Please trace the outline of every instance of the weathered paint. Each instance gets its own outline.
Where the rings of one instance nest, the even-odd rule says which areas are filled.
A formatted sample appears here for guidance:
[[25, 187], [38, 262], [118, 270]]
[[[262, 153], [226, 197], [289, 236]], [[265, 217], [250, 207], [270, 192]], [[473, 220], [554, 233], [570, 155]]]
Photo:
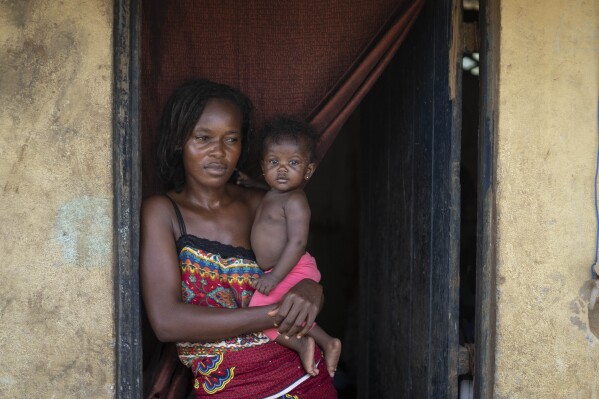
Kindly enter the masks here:
[[557, 0], [549, 2], [542, 0], [502, 0], [501, 7], [498, 125], [496, 130], [497, 288], [497, 327], [495, 361], [495, 396], [499, 398], [595, 398], [599, 396], [599, 339], [596, 320], [588, 313], [590, 266], [593, 260], [596, 228], [593, 195], [593, 186], [597, 147], [597, 104], [599, 93], [599, 2], [592, 0]]
[[0, 256], [0, 387], [0, 397], [114, 397], [115, 381], [114, 331], [111, 143], [112, 69], [112, 1], [37, 0], [7, 1], [0, 1]]
[[101, 198], [80, 197], [66, 203], [59, 208], [54, 228], [52, 232], [52, 240], [61, 243], [62, 258], [68, 263], [83, 267], [108, 267], [111, 263], [111, 253], [110, 240], [100, 240], [96, 238], [110, 236], [112, 225], [110, 216], [107, 212], [110, 208], [110, 200]]

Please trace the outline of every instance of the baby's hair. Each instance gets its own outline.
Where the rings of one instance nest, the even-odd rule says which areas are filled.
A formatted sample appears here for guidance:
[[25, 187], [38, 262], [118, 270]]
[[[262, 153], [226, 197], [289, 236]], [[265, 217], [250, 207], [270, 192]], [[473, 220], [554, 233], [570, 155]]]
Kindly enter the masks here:
[[194, 79], [186, 82], [177, 88], [169, 98], [164, 108], [158, 133], [157, 148], [158, 171], [162, 180], [177, 191], [181, 190], [185, 182], [185, 175], [183, 165], [182, 150], [192, 131], [203, 112], [208, 101], [212, 99], [220, 99], [232, 102], [242, 112], [242, 154], [239, 162], [240, 166], [246, 159], [252, 127], [253, 115], [253, 105], [247, 96], [237, 89], [224, 84], [216, 83], [206, 79]]
[[316, 162], [316, 146], [319, 140], [319, 136], [314, 128], [308, 123], [302, 120], [287, 116], [277, 116], [265, 125], [260, 134], [262, 154], [264, 154], [268, 145], [272, 143], [279, 143], [286, 140], [290, 140], [298, 144], [304, 144], [309, 154], [310, 162]]

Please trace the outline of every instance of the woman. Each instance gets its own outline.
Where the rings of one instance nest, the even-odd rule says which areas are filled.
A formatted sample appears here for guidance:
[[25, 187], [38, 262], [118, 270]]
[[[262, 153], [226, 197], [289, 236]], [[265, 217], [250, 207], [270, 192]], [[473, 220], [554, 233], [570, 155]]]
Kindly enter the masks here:
[[161, 176], [174, 187], [166, 194], [145, 199], [142, 209], [141, 272], [144, 303], [154, 332], [161, 341], [176, 342], [180, 360], [195, 374], [194, 390], [197, 397], [230, 398], [335, 398], [336, 394], [319, 352], [314, 355], [321, 373], [312, 379], [305, 374], [296, 353], [268, 340], [260, 331], [277, 325], [280, 332], [291, 339], [305, 335], [313, 323], [322, 303], [322, 287], [308, 279], [297, 284], [279, 305], [247, 308], [253, 289], [250, 282], [262, 275], [250, 249], [250, 229], [263, 192], [250, 190], [228, 183], [247, 145], [251, 126], [252, 105], [246, 97], [234, 88], [204, 80], [193, 80], [174, 91], [166, 106], [159, 131], [158, 154]]

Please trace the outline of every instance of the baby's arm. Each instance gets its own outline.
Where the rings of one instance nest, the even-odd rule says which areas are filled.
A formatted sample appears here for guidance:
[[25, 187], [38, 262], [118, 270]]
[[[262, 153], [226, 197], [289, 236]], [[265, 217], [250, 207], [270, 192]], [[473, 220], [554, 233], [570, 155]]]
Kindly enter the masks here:
[[298, 262], [305, 252], [308, 236], [310, 218], [311, 214], [308, 201], [303, 191], [299, 190], [291, 193], [284, 207], [287, 235], [287, 242], [276, 264], [269, 273], [265, 273], [261, 278], [256, 281], [255, 288], [264, 295], [268, 295], [273, 288], [289, 273]]

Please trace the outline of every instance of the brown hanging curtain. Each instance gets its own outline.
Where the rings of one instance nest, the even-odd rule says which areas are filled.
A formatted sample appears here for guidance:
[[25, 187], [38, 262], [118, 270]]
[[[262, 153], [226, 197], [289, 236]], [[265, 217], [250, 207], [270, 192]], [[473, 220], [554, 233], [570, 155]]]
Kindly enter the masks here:
[[[319, 158], [324, 155], [343, 125], [388, 64], [413, 24], [425, 0], [317, 0], [289, 1], [183, 0], [175, 1], [144, 0], [142, 4], [141, 71], [142, 127], [142, 174], [144, 195], [162, 191], [155, 171], [154, 142], [161, 111], [168, 97], [177, 86], [192, 77], [203, 77], [237, 87], [247, 94], [255, 105], [257, 126], [276, 114], [294, 115], [309, 120], [322, 136], [317, 151]], [[149, 378], [156, 383], [148, 390], [152, 397], [175, 397], [173, 379], [181, 378], [180, 367], [169, 363], [178, 361], [172, 349], [165, 348], [151, 363], [159, 362], [169, 367], [156, 367], [155, 363], [148, 368], [156, 377]]]

